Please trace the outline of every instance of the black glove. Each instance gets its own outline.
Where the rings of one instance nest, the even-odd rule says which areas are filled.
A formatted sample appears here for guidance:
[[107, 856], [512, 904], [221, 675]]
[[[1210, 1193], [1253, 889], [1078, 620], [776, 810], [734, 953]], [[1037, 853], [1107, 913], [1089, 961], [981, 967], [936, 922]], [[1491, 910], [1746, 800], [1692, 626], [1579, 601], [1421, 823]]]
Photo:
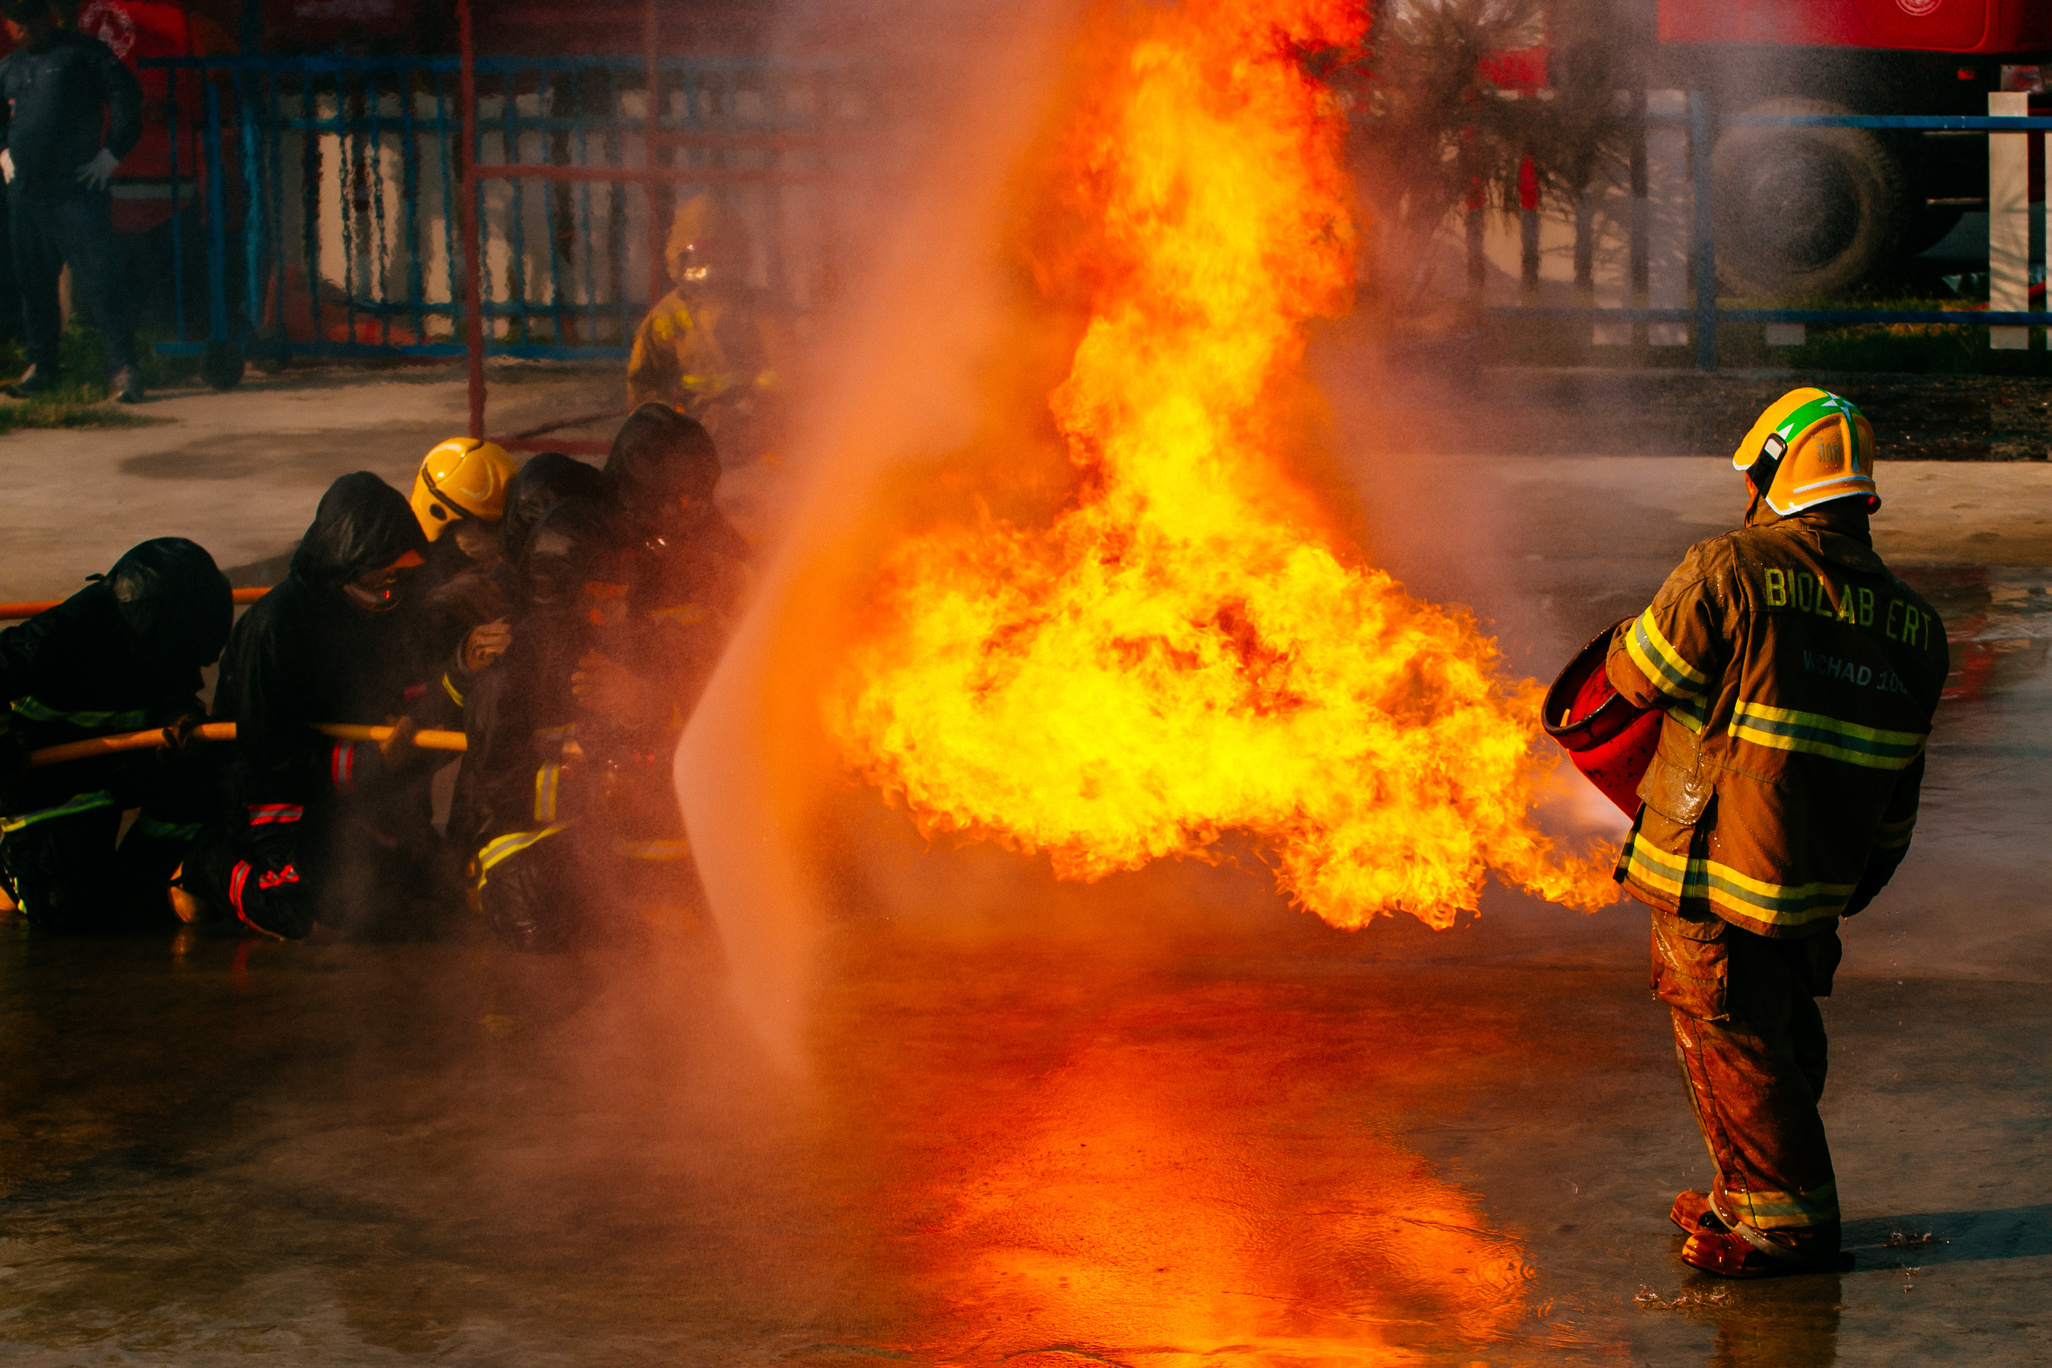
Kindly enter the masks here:
[[198, 732], [205, 719], [198, 714], [187, 714], [179, 717], [162, 730], [164, 745], [156, 752], [160, 763], [178, 765], [196, 757], [205, 742]]

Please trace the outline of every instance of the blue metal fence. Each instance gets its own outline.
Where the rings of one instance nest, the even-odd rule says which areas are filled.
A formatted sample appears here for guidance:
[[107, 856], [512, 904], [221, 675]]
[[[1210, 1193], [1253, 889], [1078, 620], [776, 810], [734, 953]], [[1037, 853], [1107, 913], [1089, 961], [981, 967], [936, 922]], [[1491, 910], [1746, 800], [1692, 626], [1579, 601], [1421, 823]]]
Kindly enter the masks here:
[[1626, 308], [1583, 306], [1502, 305], [1488, 310], [1493, 317], [1582, 321], [1600, 324], [1679, 323], [1691, 325], [1698, 369], [1718, 369], [1717, 327], [1725, 323], [1791, 323], [1824, 326], [1871, 324], [1967, 324], [1986, 327], [2052, 326], [2052, 314], [2016, 311], [1789, 308], [1754, 309], [1718, 307], [1714, 283], [1716, 252], [1713, 153], [1719, 127], [1840, 127], [1900, 130], [2011, 133], [2052, 132], [2052, 118], [1999, 116], [1876, 116], [1749, 114], [1718, 118], [1707, 94], [1690, 93], [1687, 116], [1645, 115], [1647, 125], [1685, 126], [1689, 131], [1690, 178], [1694, 188], [1691, 247], [1692, 302], [1687, 308]]
[[[660, 258], [671, 212], [683, 196], [703, 191], [723, 198], [751, 231], [754, 282], [792, 310], [810, 309], [832, 288], [831, 163], [858, 147], [878, 108], [863, 72], [843, 64], [705, 58], [661, 61], [653, 93], [644, 61], [634, 57], [478, 58], [474, 162], [486, 352], [545, 358], [624, 358], [637, 322], [666, 283]], [[258, 356], [462, 355], [465, 284], [460, 222], [462, 115], [458, 58], [288, 58], [260, 56], [143, 60], [166, 77], [174, 336], [157, 349], [173, 355], [215, 350]], [[647, 135], [651, 99], [656, 110], [654, 147]]]

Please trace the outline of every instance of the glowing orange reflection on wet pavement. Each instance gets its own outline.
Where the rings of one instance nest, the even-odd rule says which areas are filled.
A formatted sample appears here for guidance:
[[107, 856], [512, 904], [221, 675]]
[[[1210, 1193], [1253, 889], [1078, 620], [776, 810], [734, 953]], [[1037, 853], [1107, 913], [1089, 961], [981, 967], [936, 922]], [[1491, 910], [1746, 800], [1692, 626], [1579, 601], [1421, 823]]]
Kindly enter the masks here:
[[899, 1213], [891, 1243], [908, 1280], [931, 1299], [932, 1333], [910, 1349], [941, 1362], [1419, 1363], [1500, 1337], [1524, 1316], [1529, 1269], [1518, 1239], [1493, 1230], [1475, 1194], [1438, 1176], [1389, 1132], [1398, 1117], [1375, 1102], [1362, 1054], [1395, 1046], [1304, 984], [1104, 977], [1104, 970], [1016, 952], [970, 954], [928, 981], [961, 989], [956, 1030], [940, 1017], [895, 1018], [896, 1041], [876, 1036], [857, 1049], [859, 1095], [891, 1112], [900, 1139], [877, 1172], [886, 1188], [871, 1209]]

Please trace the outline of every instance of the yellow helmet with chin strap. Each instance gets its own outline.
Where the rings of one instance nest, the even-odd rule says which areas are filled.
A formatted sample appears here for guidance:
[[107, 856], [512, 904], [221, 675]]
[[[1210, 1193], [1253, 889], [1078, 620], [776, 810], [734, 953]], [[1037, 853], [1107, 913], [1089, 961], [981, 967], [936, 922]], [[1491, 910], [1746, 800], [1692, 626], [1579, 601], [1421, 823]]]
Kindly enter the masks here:
[[1765, 410], [1734, 453], [1733, 468], [1747, 472], [1772, 511], [1784, 517], [1833, 500], [1858, 497], [1870, 513], [1881, 506], [1873, 476], [1874, 438], [1872, 425], [1851, 401], [1817, 388], [1805, 387], [1790, 391]]
[[447, 525], [466, 517], [495, 523], [503, 516], [506, 488], [518, 468], [505, 451], [496, 444], [476, 438], [450, 438], [431, 449], [421, 463], [409, 502], [429, 542], [437, 541]]

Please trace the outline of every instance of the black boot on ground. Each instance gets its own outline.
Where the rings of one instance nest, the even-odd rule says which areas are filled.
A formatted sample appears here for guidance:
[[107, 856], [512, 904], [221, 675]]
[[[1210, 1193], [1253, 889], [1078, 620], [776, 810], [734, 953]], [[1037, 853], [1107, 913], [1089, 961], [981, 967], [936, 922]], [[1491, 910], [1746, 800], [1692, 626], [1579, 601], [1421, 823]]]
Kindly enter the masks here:
[[61, 381], [60, 374], [55, 368], [32, 364], [16, 382], [6, 388], [6, 394], [16, 398], [26, 398], [49, 393], [59, 388]]

